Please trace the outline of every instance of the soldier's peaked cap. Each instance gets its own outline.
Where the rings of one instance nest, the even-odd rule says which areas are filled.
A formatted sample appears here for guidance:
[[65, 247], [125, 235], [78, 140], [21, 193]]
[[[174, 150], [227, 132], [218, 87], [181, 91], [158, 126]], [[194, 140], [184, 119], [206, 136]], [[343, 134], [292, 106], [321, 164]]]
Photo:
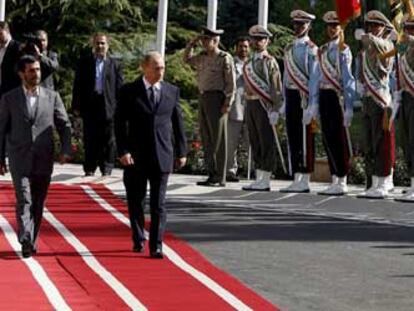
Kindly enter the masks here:
[[375, 10], [370, 10], [372, 11], [367, 12], [364, 18], [365, 22], [369, 23], [373, 23], [380, 24], [390, 29], [394, 29], [394, 27], [393, 25], [384, 14], [379, 11]]
[[206, 27], [202, 27], [201, 32], [202, 35], [207, 36], [219, 36], [223, 34], [224, 32], [224, 30], [220, 29], [213, 29]]
[[272, 33], [262, 26], [260, 25], [255, 25], [251, 27], [250, 28], [248, 32], [248, 33], [250, 37], [265, 37], [267, 38], [272, 37]]
[[293, 21], [302, 22], [310, 22], [316, 19], [315, 15], [313, 15], [302, 10], [295, 10], [291, 12], [290, 16]]
[[323, 16], [323, 21], [328, 24], [339, 24], [339, 21], [338, 16], [336, 11], [327, 11]]

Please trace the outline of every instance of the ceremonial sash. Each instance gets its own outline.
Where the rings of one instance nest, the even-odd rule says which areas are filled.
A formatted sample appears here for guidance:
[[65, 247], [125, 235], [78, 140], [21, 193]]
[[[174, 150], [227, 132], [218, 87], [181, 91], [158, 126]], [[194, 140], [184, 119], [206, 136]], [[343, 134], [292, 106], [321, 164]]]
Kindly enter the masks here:
[[328, 48], [325, 52], [320, 49], [318, 55], [320, 67], [323, 74], [325, 78], [335, 89], [338, 93], [342, 92], [342, 87], [340, 81], [339, 74], [337, 70], [329, 60], [328, 53], [329, 49]]
[[381, 81], [379, 81], [375, 74], [369, 67], [365, 51], [361, 53], [361, 57], [362, 71], [361, 69], [363, 81], [367, 87], [374, 101], [383, 108], [389, 106], [391, 102], [391, 96], [388, 87], [388, 85], [384, 85]]
[[309, 95], [308, 80], [308, 76], [304, 73], [296, 63], [294, 59], [293, 52], [293, 48], [292, 48], [287, 51], [285, 58], [285, 67], [289, 76], [291, 80], [297, 87], [303, 95], [304, 94], [307, 98]]
[[414, 95], [414, 72], [408, 63], [406, 56], [407, 55], [403, 55], [400, 59], [400, 73], [404, 80], [404, 85], [408, 86], [407, 87], [406, 89], [413, 97]]
[[[245, 64], [243, 68], [243, 76], [251, 89], [253, 91], [261, 98], [267, 102], [272, 103], [270, 88], [270, 84], [267, 76], [267, 80], [262, 78], [255, 70], [253, 64], [253, 59]], [[266, 67], [266, 64], [263, 66]]]

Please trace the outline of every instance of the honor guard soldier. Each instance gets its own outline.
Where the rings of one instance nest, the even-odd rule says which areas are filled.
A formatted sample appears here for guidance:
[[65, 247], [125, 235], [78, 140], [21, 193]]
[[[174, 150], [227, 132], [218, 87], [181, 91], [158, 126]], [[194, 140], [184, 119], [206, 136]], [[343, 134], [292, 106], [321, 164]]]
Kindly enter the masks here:
[[390, 80], [393, 68], [393, 57], [383, 57], [388, 52], [393, 50], [393, 44], [389, 37], [395, 30], [393, 26], [387, 18], [380, 11], [372, 10], [365, 15], [365, 21], [368, 32], [366, 33], [357, 34], [356, 38], [362, 40], [362, 50], [359, 56], [357, 70], [357, 90], [362, 102], [364, 148], [367, 176], [372, 175], [370, 188], [359, 197], [372, 198], [384, 198], [392, 186], [392, 168], [394, 164], [394, 128], [389, 123], [391, 112], [391, 107], [392, 101]]
[[313, 171], [314, 167], [314, 128], [312, 120], [316, 118], [318, 114], [318, 110], [317, 99], [309, 98], [313, 95], [309, 92], [316, 87], [313, 85], [318, 83], [317, 70], [317, 47], [309, 38], [308, 33], [315, 16], [301, 10], [293, 10], [291, 14], [295, 36], [294, 42], [288, 45], [285, 50], [285, 56], [284, 60], [285, 68], [283, 81], [285, 102], [286, 124], [288, 140], [290, 167], [295, 179], [290, 186], [279, 191], [284, 192], [310, 192], [309, 185], [310, 175]]
[[[199, 113], [200, 131], [204, 150], [208, 173], [208, 178], [204, 181], [197, 182], [197, 185], [206, 186], [225, 186], [227, 153], [227, 120], [236, 89], [234, 62], [230, 54], [219, 49], [220, 35], [223, 34], [223, 30], [215, 30], [204, 27], [201, 35], [190, 41], [185, 50], [184, 55], [184, 61], [196, 68], [199, 92]], [[203, 51], [195, 56], [193, 53], [193, 48], [201, 41]]]
[[347, 193], [347, 174], [349, 173], [352, 148], [348, 129], [351, 123], [353, 112], [353, 104], [355, 89], [355, 80], [352, 74], [352, 56], [350, 48], [343, 41], [343, 34], [336, 11], [329, 11], [323, 16], [323, 20], [326, 24], [329, 41], [318, 49], [318, 83], [314, 85], [315, 89], [310, 91], [315, 95], [310, 97], [316, 100], [319, 96], [319, 102], [311, 103], [311, 105], [319, 105], [319, 111], [323, 142], [328, 159], [329, 166], [332, 177], [332, 184], [318, 194], [331, 195], [342, 195]]
[[249, 29], [249, 34], [254, 52], [244, 67], [243, 74], [245, 81], [245, 97], [247, 101], [246, 112], [246, 118], [253, 157], [256, 169], [256, 180], [252, 183], [242, 188], [243, 190], [266, 191], [270, 191], [270, 179], [272, 170], [274, 166], [276, 153], [275, 140], [277, 134], [274, 127], [278, 121], [279, 115], [279, 110], [282, 105], [282, 84], [280, 71], [276, 59], [267, 52], [267, 47], [270, 41], [271, 34], [265, 27], [256, 24]]
[[398, 50], [400, 53], [398, 74], [401, 90], [402, 91], [395, 94], [394, 102], [399, 106], [399, 100], [401, 100], [400, 112], [399, 115], [402, 134], [402, 145], [406, 159], [409, 173], [411, 180], [411, 187], [403, 196], [397, 199], [398, 201], [414, 202], [414, 19], [408, 16], [405, 16], [403, 21], [404, 33], [402, 39], [402, 43]]

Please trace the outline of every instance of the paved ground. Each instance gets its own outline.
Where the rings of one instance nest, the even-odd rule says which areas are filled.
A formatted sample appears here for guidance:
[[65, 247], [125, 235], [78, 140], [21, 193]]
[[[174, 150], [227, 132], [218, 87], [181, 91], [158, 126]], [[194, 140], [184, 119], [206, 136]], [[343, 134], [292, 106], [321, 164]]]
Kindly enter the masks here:
[[[401, 194], [401, 189], [397, 189], [390, 199], [384, 200], [365, 200], [354, 197], [363, 189], [353, 186], [348, 197], [322, 197], [314, 193], [322, 188], [324, 184], [314, 184], [312, 194], [283, 194], [273, 191], [268, 193], [244, 192], [239, 190], [244, 183], [230, 184], [225, 189], [197, 187], [193, 184], [201, 178], [196, 176], [173, 175], [171, 179], [168, 195], [168, 208], [169, 212], [168, 229], [191, 244], [213, 262], [235, 276], [285, 310], [413, 310], [414, 296], [414, 204], [397, 203], [392, 198]], [[125, 197], [119, 170], [110, 178], [80, 178], [81, 172], [79, 165], [56, 166], [54, 181], [65, 182], [103, 182], [117, 195]], [[286, 185], [285, 181], [273, 181], [272, 186], [275, 190]]]

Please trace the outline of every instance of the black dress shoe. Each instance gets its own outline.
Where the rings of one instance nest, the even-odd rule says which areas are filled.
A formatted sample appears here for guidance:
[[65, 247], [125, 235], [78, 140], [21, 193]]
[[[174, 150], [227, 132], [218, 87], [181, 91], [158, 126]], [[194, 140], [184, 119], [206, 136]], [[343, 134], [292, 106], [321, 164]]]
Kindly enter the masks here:
[[22, 246], [22, 254], [23, 258], [28, 258], [32, 256], [33, 247], [30, 241], [23, 241]]
[[222, 181], [216, 178], [208, 178], [208, 179], [204, 181], [200, 181], [196, 183], [199, 186], [219, 187], [223, 187], [226, 185]]
[[240, 181], [238, 177], [236, 175], [232, 174], [228, 175], [226, 177], [226, 182], [238, 182]]
[[134, 244], [133, 247], [133, 252], [139, 253], [143, 253], [145, 249], [145, 246], [143, 242], [142, 243]]
[[87, 171], [89, 172], [85, 172], [85, 176], [84, 174], [85, 177], [89, 176], [93, 176], [96, 174], [93, 172]]
[[156, 249], [155, 251], [151, 251], [150, 253], [150, 257], [156, 259], [163, 259], [163, 254], [161, 249]]

